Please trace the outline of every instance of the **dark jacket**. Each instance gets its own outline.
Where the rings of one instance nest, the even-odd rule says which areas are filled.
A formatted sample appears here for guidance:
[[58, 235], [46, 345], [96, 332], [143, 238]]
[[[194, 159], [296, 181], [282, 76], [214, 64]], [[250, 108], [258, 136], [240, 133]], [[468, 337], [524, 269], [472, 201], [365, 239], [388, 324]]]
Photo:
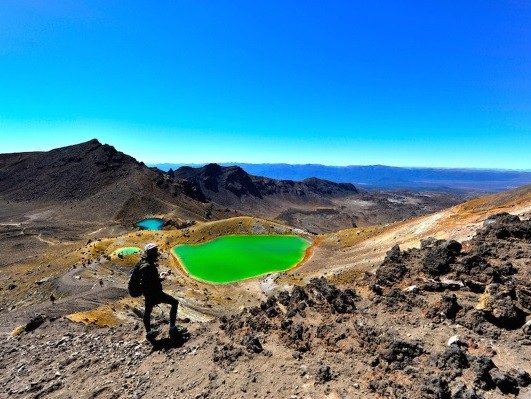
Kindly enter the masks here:
[[162, 293], [162, 285], [157, 267], [157, 264], [153, 261], [149, 262], [146, 258], [142, 258], [140, 262], [140, 269], [142, 276], [142, 280], [143, 294], [146, 300], [157, 301]]

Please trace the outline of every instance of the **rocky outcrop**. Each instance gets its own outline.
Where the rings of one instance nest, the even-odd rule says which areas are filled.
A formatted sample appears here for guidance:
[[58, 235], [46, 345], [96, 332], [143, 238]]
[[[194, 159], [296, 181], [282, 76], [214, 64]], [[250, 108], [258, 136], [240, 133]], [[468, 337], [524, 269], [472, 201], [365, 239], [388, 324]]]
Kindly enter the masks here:
[[[528, 232], [531, 226], [528, 220], [521, 220], [516, 216], [504, 213], [488, 218], [483, 229], [468, 243], [469, 250], [462, 253], [462, 245], [456, 241], [436, 240], [423, 240], [420, 249], [412, 249], [402, 253], [396, 245], [388, 254], [376, 273], [376, 283], [391, 287], [404, 281], [409, 276], [425, 276], [425, 282], [419, 284], [418, 289], [428, 291], [461, 290], [468, 290], [479, 295], [475, 307], [479, 312], [476, 316], [505, 329], [520, 328], [525, 322], [530, 306], [530, 291], [527, 273], [520, 273], [518, 269], [508, 258], [522, 259], [523, 247], [529, 249], [531, 238]], [[442, 295], [439, 303], [428, 312], [429, 318], [438, 313], [449, 319], [455, 319], [460, 311], [460, 307], [455, 296]]]

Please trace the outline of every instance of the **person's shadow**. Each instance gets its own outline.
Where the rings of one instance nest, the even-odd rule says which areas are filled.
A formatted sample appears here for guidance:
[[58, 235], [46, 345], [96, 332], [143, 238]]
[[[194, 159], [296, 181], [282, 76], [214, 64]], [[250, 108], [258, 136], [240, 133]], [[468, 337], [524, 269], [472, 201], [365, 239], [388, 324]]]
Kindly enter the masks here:
[[179, 348], [183, 346], [190, 338], [190, 332], [186, 331], [179, 331], [175, 336], [162, 338], [160, 340], [154, 339], [156, 340], [151, 341], [152, 347], [153, 346], [152, 350], [155, 351], [166, 350], [174, 348]]

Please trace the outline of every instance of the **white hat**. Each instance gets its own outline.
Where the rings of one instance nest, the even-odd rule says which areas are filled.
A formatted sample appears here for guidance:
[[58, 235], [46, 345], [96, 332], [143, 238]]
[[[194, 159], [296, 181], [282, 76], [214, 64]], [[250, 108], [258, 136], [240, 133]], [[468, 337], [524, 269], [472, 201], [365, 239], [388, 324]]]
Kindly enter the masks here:
[[145, 245], [144, 250], [146, 252], [158, 247], [156, 243], [149, 243]]

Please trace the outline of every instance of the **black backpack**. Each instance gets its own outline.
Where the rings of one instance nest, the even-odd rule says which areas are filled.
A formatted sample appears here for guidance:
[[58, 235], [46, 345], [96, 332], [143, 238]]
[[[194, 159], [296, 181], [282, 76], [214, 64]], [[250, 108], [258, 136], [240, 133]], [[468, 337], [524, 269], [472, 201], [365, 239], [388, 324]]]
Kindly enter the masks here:
[[133, 297], [137, 297], [141, 296], [143, 292], [142, 279], [142, 273], [140, 269], [140, 263], [134, 267], [134, 268], [130, 276], [128, 283], [128, 288], [129, 294]]

